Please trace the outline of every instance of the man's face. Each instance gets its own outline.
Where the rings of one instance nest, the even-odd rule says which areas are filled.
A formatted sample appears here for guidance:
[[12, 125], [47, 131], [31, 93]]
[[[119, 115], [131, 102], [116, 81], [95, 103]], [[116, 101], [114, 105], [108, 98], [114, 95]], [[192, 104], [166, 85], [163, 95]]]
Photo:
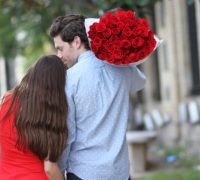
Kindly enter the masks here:
[[77, 51], [74, 45], [73, 46], [73, 41], [72, 43], [64, 42], [61, 38], [59, 34], [58, 36], [54, 37], [54, 43], [55, 47], [57, 50], [57, 56], [62, 60], [66, 67], [67, 66], [69, 68], [73, 66], [77, 61], [78, 57]]

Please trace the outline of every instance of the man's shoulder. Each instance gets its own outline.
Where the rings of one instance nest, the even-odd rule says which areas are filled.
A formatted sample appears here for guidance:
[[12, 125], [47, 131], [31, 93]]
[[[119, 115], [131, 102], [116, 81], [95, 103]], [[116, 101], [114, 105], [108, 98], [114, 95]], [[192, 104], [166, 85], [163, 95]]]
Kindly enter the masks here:
[[67, 75], [70, 77], [74, 78], [76, 78], [74, 77], [79, 78], [85, 75], [90, 74], [97, 71], [105, 65], [102, 61], [95, 57], [88, 57], [88, 58], [81, 60], [83, 61], [78, 62], [71, 68], [67, 70]]

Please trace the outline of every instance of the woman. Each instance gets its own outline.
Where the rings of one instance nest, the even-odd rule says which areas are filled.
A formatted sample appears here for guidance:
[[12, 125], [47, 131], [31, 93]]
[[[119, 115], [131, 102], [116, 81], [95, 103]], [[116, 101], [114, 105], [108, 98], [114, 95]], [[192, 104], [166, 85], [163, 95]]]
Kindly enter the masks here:
[[64, 148], [67, 136], [67, 127], [66, 123], [67, 113], [67, 102], [65, 92], [65, 76], [66, 68], [60, 59], [54, 55], [48, 55], [40, 58], [33, 67], [29, 69], [19, 85], [5, 95], [0, 110], [0, 148], [1, 146], [0, 155], [0, 179], [5, 180], [42, 180], [51, 179], [55, 180], [64, 179], [56, 163]]

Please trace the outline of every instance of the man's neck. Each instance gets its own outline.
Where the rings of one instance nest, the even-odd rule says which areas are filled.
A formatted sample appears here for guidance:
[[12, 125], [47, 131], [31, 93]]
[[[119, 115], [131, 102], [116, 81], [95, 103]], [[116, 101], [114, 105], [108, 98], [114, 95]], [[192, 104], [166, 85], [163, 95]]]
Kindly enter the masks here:
[[79, 57], [81, 55], [87, 51], [89, 51], [84, 47], [82, 47], [79, 51]]

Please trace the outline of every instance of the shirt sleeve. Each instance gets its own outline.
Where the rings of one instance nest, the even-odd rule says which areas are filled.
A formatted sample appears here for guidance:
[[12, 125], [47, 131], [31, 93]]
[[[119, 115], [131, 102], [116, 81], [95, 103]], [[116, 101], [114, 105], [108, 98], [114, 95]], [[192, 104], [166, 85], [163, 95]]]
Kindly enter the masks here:
[[144, 88], [145, 83], [146, 81], [146, 77], [143, 72], [141, 72], [134, 64], [134, 66], [132, 65], [130, 66], [132, 74], [131, 88], [131, 92], [136, 92]]
[[[70, 151], [72, 147], [72, 145], [75, 140], [76, 131], [75, 114], [75, 106], [73, 98], [73, 95], [67, 93], [67, 99], [69, 112], [68, 110], [67, 124], [68, 132], [68, 137], [66, 145], [66, 147], [58, 161], [58, 164], [60, 168], [62, 173], [64, 174], [65, 170], [69, 169], [68, 168], [68, 163]], [[66, 91], [68, 91], [67, 89]]]

